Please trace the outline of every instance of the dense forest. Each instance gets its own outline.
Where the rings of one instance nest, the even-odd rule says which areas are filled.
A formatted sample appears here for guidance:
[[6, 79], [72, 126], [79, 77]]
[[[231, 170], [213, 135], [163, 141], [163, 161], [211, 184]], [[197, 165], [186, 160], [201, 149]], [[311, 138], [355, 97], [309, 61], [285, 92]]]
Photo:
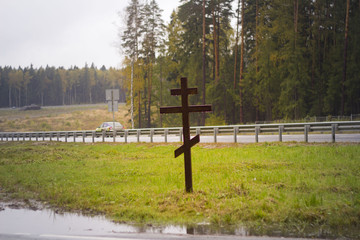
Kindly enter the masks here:
[[190, 97], [190, 104], [212, 104], [213, 112], [207, 115], [193, 114], [192, 124], [235, 124], [265, 120], [288, 119], [299, 119], [308, 116], [346, 115], [360, 113], [360, 0], [194, 0], [182, 0], [176, 11], [173, 11], [169, 24], [165, 26], [161, 16], [162, 11], [155, 0], [144, 1], [130, 0], [125, 10], [126, 18], [123, 29], [119, 31], [122, 53], [126, 56], [121, 69], [98, 69], [94, 66], [68, 69], [48, 67], [37, 69], [30, 68], [18, 69], [6, 67], [0, 68], [0, 107], [18, 106], [34, 103], [45, 105], [103, 102], [106, 88], [115, 87], [126, 91], [126, 100], [129, 105], [134, 127], [154, 127], [179, 125], [182, 119], [178, 116], [159, 116], [159, 106], [180, 105], [179, 97], [170, 96], [170, 89], [179, 87], [180, 77], [188, 77], [189, 87], [198, 87], [198, 94]]
[[101, 69], [97, 69], [93, 64], [89, 67], [86, 63], [83, 68], [73, 67], [69, 69], [51, 67], [47, 66], [44, 68], [35, 69], [31, 66], [26, 68], [22, 68], [0, 67], [0, 107], [20, 107], [32, 104], [37, 104], [42, 106], [67, 105], [75, 104], [96, 103], [105, 102], [105, 89], [114, 88], [120, 89], [120, 101], [125, 102], [125, 90], [122, 86], [120, 75], [120, 70], [112, 68], [107, 69], [103, 66]]

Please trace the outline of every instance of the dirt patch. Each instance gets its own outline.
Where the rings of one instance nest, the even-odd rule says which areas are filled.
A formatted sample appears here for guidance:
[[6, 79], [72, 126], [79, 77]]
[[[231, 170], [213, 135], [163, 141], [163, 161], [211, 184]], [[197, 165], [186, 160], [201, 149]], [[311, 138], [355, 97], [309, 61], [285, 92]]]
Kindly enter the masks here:
[[3, 192], [0, 188], [0, 211], [6, 210], [5, 209], [6, 207], [12, 209], [25, 209], [36, 210], [40, 210], [45, 208], [44, 204], [34, 200], [29, 200], [27, 199], [21, 200], [13, 198], [12, 194]]

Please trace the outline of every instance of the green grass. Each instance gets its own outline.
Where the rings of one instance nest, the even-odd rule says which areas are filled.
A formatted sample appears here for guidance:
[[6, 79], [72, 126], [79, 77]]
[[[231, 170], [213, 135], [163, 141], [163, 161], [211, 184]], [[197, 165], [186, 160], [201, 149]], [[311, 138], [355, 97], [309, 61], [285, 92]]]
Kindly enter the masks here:
[[205, 222], [217, 225], [245, 225], [256, 234], [269, 234], [274, 231], [279, 232], [283, 235], [310, 236], [315, 232], [326, 237], [346, 236], [357, 239], [360, 233], [360, 145], [353, 144], [303, 144], [297, 143], [231, 144], [227, 145], [211, 144], [201, 144], [193, 148], [192, 154], [194, 193], [185, 193], [183, 157], [173, 158], [173, 151], [179, 146], [175, 144], [77, 144], [30, 142], [0, 143], [0, 188], [18, 198], [45, 201], [52, 205], [70, 211], [81, 211], [85, 213], [102, 213], [115, 220], [121, 222], [163, 224], [193, 224]]

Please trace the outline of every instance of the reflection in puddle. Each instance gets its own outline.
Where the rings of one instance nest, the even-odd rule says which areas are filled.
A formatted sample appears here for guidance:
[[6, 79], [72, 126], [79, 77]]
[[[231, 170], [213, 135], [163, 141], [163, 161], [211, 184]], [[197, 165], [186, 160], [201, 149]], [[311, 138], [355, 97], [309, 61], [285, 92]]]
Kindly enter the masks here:
[[7, 234], [17, 234], [21, 233], [32, 234], [43, 234], [88, 235], [113, 235], [117, 233], [152, 233], [175, 234], [193, 234], [197, 235], [210, 234], [227, 234], [243, 236], [249, 235], [244, 228], [224, 229], [226, 228], [214, 228], [209, 225], [204, 224], [193, 227], [179, 226], [166, 226], [162, 227], [146, 226], [139, 226], [124, 224], [119, 224], [112, 222], [101, 216], [91, 217], [70, 213], [59, 214], [47, 209], [39, 210], [17, 209], [12, 209], [6, 206], [2, 211], [0, 208], [0, 233]]

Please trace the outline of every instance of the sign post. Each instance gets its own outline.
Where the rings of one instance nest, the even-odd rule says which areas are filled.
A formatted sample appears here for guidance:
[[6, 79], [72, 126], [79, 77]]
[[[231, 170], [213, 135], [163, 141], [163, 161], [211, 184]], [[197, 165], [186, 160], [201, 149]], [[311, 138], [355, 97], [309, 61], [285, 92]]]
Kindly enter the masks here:
[[186, 192], [193, 192], [192, 181], [191, 153], [191, 147], [200, 141], [199, 133], [194, 138], [190, 139], [190, 138], [189, 112], [204, 112], [211, 111], [211, 105], [203, 105], [189, 106], [188, 101], [188, 95], [193, 94], [197, 94], [197, 88], [187, 88], [187, 78], [181, 78], [181, 89], [171, 89], [171, 95], [181, 95], [182, 107], [160, 107], [160, 114], [177, 113], [182, 113], [183, 133], [183, 140], [184, 144], [182, 146], [175, 150], [175, 158], [184, 153], [185, 177], [185, 182]]
[[108, 102], [108, 111], [113, 113], [113, 131], [115, 131], [115, 118], [114, 114], [115, 110], [117, 113], [118, 109], [119, 91], [119, 89], [106, 89], [106, 99]]

